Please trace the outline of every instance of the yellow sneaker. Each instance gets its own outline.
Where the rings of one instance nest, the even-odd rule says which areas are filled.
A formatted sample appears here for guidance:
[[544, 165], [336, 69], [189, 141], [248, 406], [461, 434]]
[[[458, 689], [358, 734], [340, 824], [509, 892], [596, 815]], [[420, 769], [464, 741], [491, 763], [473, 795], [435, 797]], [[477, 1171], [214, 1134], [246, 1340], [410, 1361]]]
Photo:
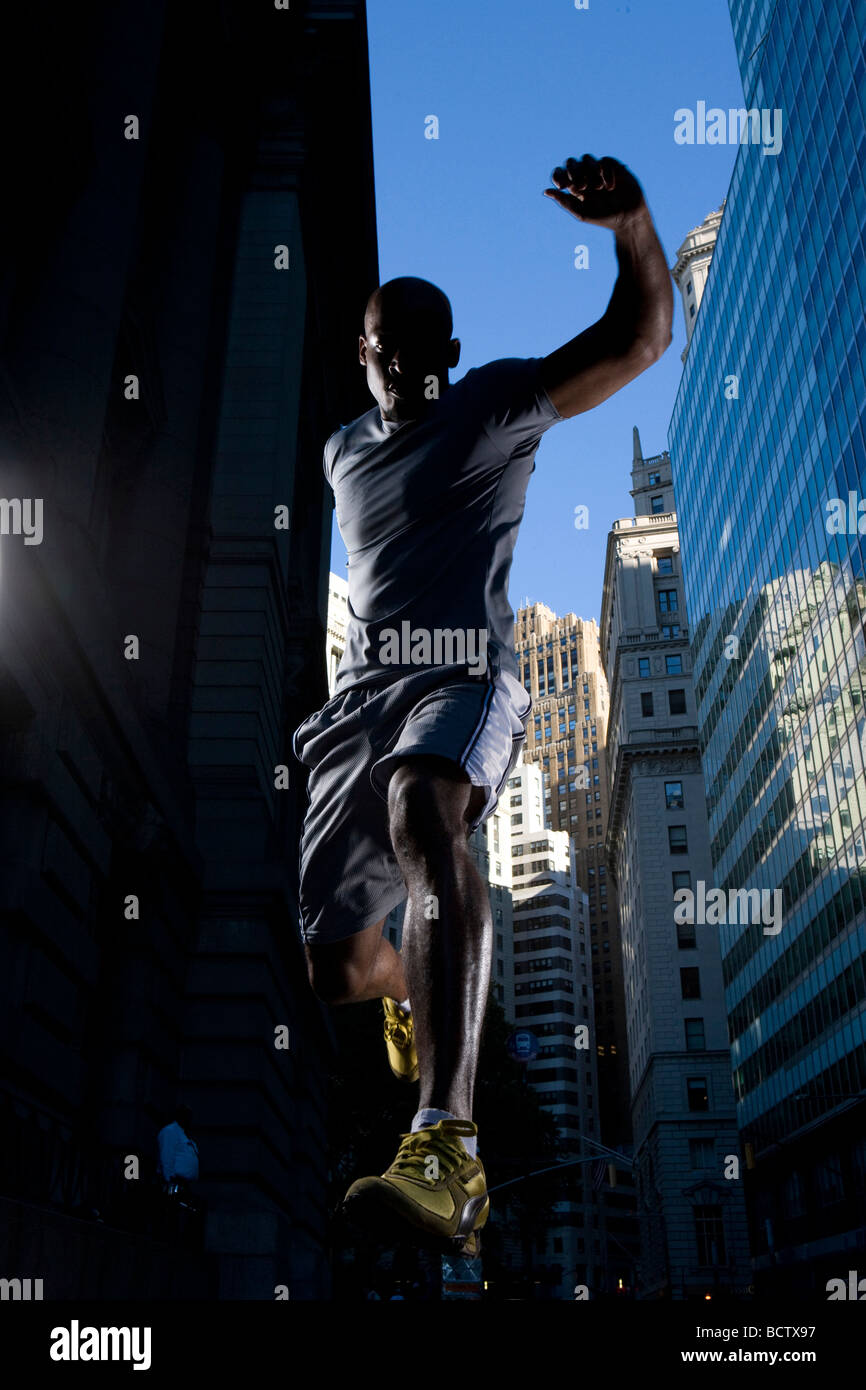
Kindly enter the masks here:
[[363, 1177], [351, 1185], [341, 1206], [346, 1216], [382, 1236], [403, 1232], [407, 1226], [423, 1234], [422, 1243], [439, 1250], [473, 1256], [481, 1250], [479, 1232], [488, 1219], [490, 1207], [484, 1170], [479, 1157], [470, 1158], [459, 1136], [478, 1135], [474, 1122], [445, 1118], [434, 1125], [402, 1136], [395, 1160], [381, 1177]]
[[383, 1001], [385, 1019], [384, 1030], [389, 1063], [392, 1071], [398, 1079], [410, 1082], [418, 1081], [419, 1076], [418, 1056], [414, 1038], [414, 1023], [411, 1013], [405, 1011], [396, 1000], [386, 997]]

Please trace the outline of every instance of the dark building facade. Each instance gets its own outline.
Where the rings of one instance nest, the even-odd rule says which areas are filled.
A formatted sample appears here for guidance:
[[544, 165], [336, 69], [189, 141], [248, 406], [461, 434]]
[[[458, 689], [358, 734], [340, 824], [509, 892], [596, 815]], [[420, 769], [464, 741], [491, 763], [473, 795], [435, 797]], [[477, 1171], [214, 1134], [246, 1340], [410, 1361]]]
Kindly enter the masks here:
[[[96, 1297], [326, 1298], [328, 1293], [324, 1085], [334, 1046], [326, 1012], [308, 988], [296, 916], [297, 842], [306, 796], [290, 733], [327, 696], [324, 642], [331, 508], [320, 465], [324, 438], [368, 403], [354, 345], [377, 267], [366, 21], [361, 0], [286, 7], [155, 3], [145, 7], [80, 5], [47, 23], [37, 10], [17, 19], [5, 36], [18, 79], [6, 92], [3, 253], [0, 276], [0, 586], [0, 910], [0, 1111], [0, 1277], [44, 1279], [44, 1298]], [[191, 1106], [206, 1217], [203, 1239], [180, 1248], [155, 1235], [146, 1213], [157, 1131], [179, 1101]]]
[[[730, 0], [747, 109], [781, 113], [782, 144], [776, 153], [741, 145], [670, 428], [670, 448], [680, 530], [715, 888], [752, 894], [753, 910], [698, 929], [719, 931], [738, 1123], [745, 1142], [755, 1284], [758, 1293], [826, 1295], [827, 1283], [866, 1261], [866, 767], [866, 597], [860, 499], [866, 491], [866, 243], [866, 17], [862, 6], [841, 0], [774, 5], [771, 0]], [[756, 921], [757, 896], [763, 893], [768, 911]]]

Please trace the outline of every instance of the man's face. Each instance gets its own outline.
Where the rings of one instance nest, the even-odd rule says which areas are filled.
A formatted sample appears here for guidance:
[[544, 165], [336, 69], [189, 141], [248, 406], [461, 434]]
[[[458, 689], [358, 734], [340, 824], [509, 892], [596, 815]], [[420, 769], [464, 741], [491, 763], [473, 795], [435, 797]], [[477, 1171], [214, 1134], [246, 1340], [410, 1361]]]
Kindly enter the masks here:
[[[359, 356], [366, 369], [368, 387], [379, 405], [384, 420], [403, 421], [414, 419], [423, 414], [448, 384], [448, 367], [456, 364], [459, 353], [459, 342], [446, 336], [442, 321], [425, 306], [383, 304], [374, 297], [368, 307], [365, 320], [366, 334], [359, 338]], [[435, 389], [429, 378], [436, 378]]]

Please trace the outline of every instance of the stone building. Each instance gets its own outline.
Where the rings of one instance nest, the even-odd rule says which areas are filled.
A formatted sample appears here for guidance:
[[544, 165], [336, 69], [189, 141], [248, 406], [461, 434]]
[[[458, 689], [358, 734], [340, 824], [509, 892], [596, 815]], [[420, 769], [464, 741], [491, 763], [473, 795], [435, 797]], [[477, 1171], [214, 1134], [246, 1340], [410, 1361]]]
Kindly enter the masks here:
[[695, 1298], [749, 1287], [750, 1273], [744, 1194], [745, 1164], [737, 1133], [718, 931], [712, 925], [697, 924], [695, 911], [675, 916], [676, 890], [699, 891], [700, 883], [712, 884], [705, 792], [697, 730], [670, 463], [667, 453], [644, 458], [635, 428], [632, 473], [635, 516], [615, 521], [608, 540], [601, 618], [602, 654], [610, 686], [608, 854], [618, 890], [629, 1059], [629, 1084], [641, 1241], [640, 1297]]

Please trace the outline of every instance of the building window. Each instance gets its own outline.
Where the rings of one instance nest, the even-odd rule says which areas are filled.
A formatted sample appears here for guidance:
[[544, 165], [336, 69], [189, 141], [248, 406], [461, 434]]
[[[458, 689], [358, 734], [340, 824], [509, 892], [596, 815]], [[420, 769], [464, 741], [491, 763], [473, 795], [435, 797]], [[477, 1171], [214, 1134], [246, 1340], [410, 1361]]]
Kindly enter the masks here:
[[701, 997], [699, 968], [695, 967], [680, 968], [681, 994], [682, 999], [697, 999]]
[[678, 611], [678, 595], [676, 589], [658, 590], [658, 603], [660, 612], [673, 612]]
[[669, 849], [671, 854], [679, 854], [688, 852], [686, 827], [684, 825], [668, 827]]
[[694, 1216], [699, 1266], [718, 1268], [726, 1263], [726, 1254], [721, 1205], [697, 1205], [694, 1210]]
[[857, 1140], [851, 1151], [851, 1163], [855, 1186], [855, 1190], [866, 1197], [866, 1137]]
[[694, 924], [688, 923], [677, 922], [677, 941], [679, 949], [685, 949], [696, 948], [696, 934]]
[[663, 495], [656, 495], [651, 497], [651, 510], [652, 514], [660, 514], [664, 512], [664, 499]]
[[643, 717], [649, 717], [653, 715], [653, 699], [652, 692], [641, 692], [641, 713]]
[[789, 1218], [793, 1218], [806, 1214], [806, 1198], [803, 1184], [800, 1174], [797, 1170], [793, 1170], [786, 1179], [783, 1185], [781, 1195], [781, 1204], [784, 1215]]
[[678, 625], [663, 625], [661, 628], [661, 634], [662, 638], [678, 637], [680, 634], [680, 629]]
[[682, 659], [680, 654], [666, 656], [665, 661], [667, 675], [678, 674], [682, 674]]
[[684, 689], [672, 689], [668, 691], [669, 712], [671, 715], [686, 714], [686, 701]]
[[689, 1139], [690, 1166], [694, 1169], [711, 1169], [715, 1167], [714, 1141], [710, 1138], [703, 1137]]
[[666, 781], [664, 785], [666, 808], [671, 809], [683, 808], [684, 803], [682, 785], [681, 781]]
[[813, 1171], [814, 1184], [818, 1205], [823, 1207], [831, 1205], [844, 1199], [844, 1189], [840, 1157], [838, 1153], [833, 1153], [819, 1160]]
[[693, 1112], [709, 1110], [709, 1099], [706, 1078], [702, 1077], [689, 1077], [687, 1083], [688, 1109]]
[[686, 1018], [684, 1022], [685, 1032], [685, 1045], [687, 1051], [703, 1051], [705, 1047], [705, 1031], [703, 1018]]
[[673, 559], [671, 555], [665, 556], [658, 556], [656, 562], [657, 572], [662, 575], [669, 575], [673, 573]]
[[641, 678], [648, 678], [650, 675], [650, 662], [649, 658], [639, 658], [638, 665], [639, 669], [638, 673]]
[[661, 473], [656, 471], [648, 473], [648, 486], [658, 486], [661, 482]]

